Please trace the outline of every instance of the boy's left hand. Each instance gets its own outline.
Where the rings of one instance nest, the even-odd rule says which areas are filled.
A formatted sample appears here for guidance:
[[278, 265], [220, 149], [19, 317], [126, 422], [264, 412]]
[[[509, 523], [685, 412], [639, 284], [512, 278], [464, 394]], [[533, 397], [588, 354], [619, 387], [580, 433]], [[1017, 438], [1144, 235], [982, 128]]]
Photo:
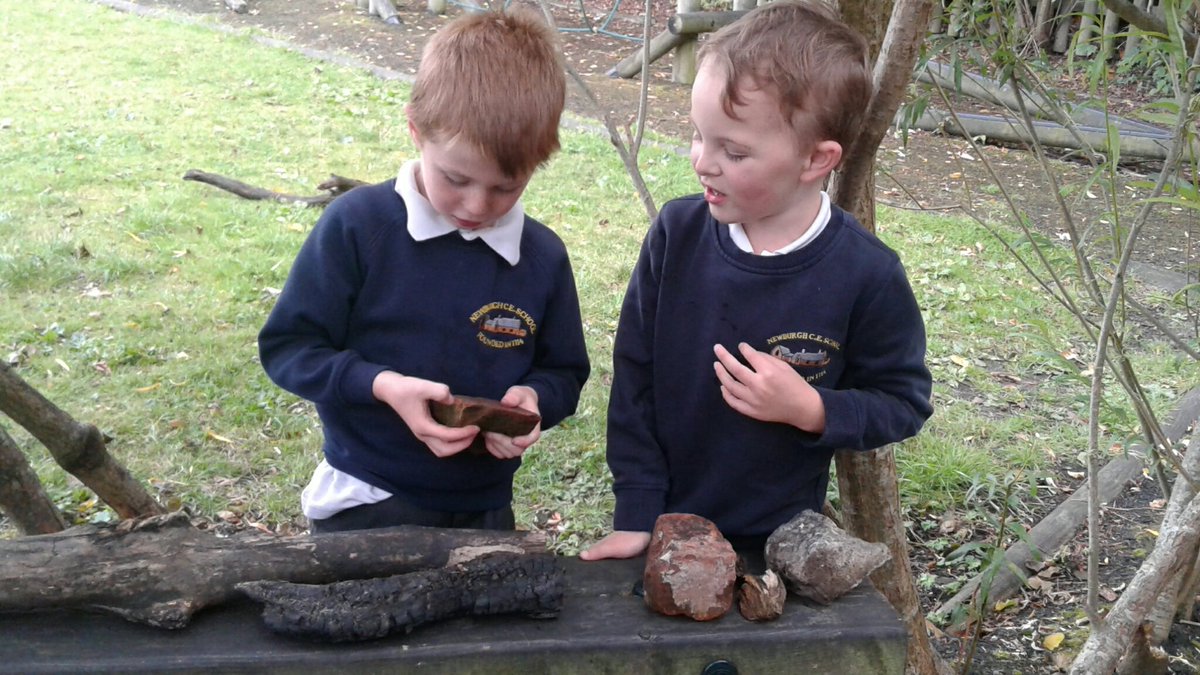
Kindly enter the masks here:
[[727, 404], [738, 412], [760, 421], [786, 423], [812, 433], [823, 433], [825, 424], [824, 407], [818, 392], [788, 364], [744, 343], [739, 343], [738, 350], [749, 366], [742, 363], [720, 344], [713, 346], [717, 360], [713, 366], [721, 385], [721, 393]]
[[[486, 448], [491, 455], [500, 459], [510, 459], [519, 457], [540, 438], [541, 428], [540, 423], [530, 432], [522, 436], [510, 437], [494, 432], [485, 432], [484, 437]], [[529, 386], [512, 386], [500, 400], [502, 405], [521, 408], [539, 414], [537, 392]]]

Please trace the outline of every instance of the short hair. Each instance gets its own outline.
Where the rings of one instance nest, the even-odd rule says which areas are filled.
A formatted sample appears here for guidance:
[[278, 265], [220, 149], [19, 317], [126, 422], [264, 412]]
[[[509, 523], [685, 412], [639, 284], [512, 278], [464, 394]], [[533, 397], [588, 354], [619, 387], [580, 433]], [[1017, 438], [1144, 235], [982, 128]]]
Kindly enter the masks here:
[[[848, 151], [858, 132], [873, 91], [866, 38], [843, 22], [831, 7], [820, 0], [810, 1], [774, 0], [750, 11], [739, 19], [707, 37], [701, 44], [698, 56], [702, 64], [709, 60], [722, 67], [727, 77], [722, 103], [727, 114], [734, 118], [734, 105], [743, 104], [738, 88], [746, 77], [755, 86], [777, 96], [782, 114], [801, 139], [834, 140]], [[797, 116], [797, 112], [807, 113], [811, 122]]]
[[559, 149], [558, 127], [565, 103], [566, 81], [556, 33], [538, 14], [526, 9], [466, 13], [445, 25], [426, 43], [410, 99], [407, 116], [421, 137], [466, 141], [494, 160], [507, 176], [530, 174]]

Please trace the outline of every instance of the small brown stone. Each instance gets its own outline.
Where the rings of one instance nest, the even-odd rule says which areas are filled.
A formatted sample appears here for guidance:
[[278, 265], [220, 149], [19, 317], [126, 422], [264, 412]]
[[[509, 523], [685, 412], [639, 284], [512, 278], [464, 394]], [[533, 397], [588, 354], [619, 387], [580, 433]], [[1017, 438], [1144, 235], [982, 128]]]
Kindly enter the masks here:
[[455, 396], [453, 402], [449, 404], [430, 401], [430, 412], [435, 421], [446, 426], [457, 427], [476, 425], [480, 427], [481, 432], [466, 450], [474, 454], [486, 454], [483, 432], [494, 432], [511, 437], [525, 435], [532, 431], [542, 419], [538, 414], [516, 407], [503, 405], [498, 401], [479, 397], [465, 396]]
[[786, 589], [780, 577], [773, 571], [768, 569], [763, 575], [746, 575], [742, 577], [742, 584], [739, 589], [738, 608], [742, 616], [749, 621], [773, 621], [783, 614], [786, 597]]
[[645, 602], [652, 610], [668, 616], [684, 615], [700, 622], [720, 618], [732, 605], [736, 576], [737, 556], [730, 544], [711, 521], [693, 514], [662, 514], [656, 521], [647, 552], [643, 580]]

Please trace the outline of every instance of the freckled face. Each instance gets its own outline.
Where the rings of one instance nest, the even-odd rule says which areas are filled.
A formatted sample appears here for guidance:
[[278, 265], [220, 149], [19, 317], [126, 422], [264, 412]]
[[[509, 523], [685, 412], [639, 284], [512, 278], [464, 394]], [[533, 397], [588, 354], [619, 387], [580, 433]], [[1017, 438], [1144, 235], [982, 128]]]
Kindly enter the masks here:
[[434, 209], [458, 228], [466, 230], [478, 230], [490, 227], [516, 204], [533, 174], [510, 176], [501, 171], [496, 162], [467, 143], [420, 137], [412, 130], [413, 139], [422, 153], [416, 176], [418, 191], [429, 200]]
[[739, 223], [748, 228], [767, 227], [802, 220], [810, 209], [815, 187], [805, 173], [810, 163], [805, 153], [801, 152], [795, 132], [781, 114], [777, 100], [768, 91], [744, 86], [740, 90], [744, 105], [735, 106], [736, 118], [728, 116], [723, 107], [721, 98], [726, 82], [726, 75], [720, 67], [707, 63], [700, 68], [692, 88], [690, 116], [695, 131], [691, 146], [691, 162], [705, 191], [705, 198], [715, 219], [723, 223]]

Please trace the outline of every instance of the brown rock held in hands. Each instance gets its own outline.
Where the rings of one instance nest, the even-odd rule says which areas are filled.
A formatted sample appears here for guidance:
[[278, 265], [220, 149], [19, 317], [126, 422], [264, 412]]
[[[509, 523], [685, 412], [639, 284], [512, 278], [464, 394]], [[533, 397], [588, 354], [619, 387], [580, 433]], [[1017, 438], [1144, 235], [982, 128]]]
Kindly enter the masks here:
[[430, 411], [435, 421], [446, 426], [459, 427], [475, 425], [480, 427], [481, 432], [466, 451], [476, 454], [486, 454], [482, 432], [494, 432], [511, 437], [522, 436], [532, 431], [542, 419], [538, 414], [520, 408], [502, 405], [499, 401], [479, 397], [465, 396], [455, 396], [453, 402], [449, 404], [430, 402]]

